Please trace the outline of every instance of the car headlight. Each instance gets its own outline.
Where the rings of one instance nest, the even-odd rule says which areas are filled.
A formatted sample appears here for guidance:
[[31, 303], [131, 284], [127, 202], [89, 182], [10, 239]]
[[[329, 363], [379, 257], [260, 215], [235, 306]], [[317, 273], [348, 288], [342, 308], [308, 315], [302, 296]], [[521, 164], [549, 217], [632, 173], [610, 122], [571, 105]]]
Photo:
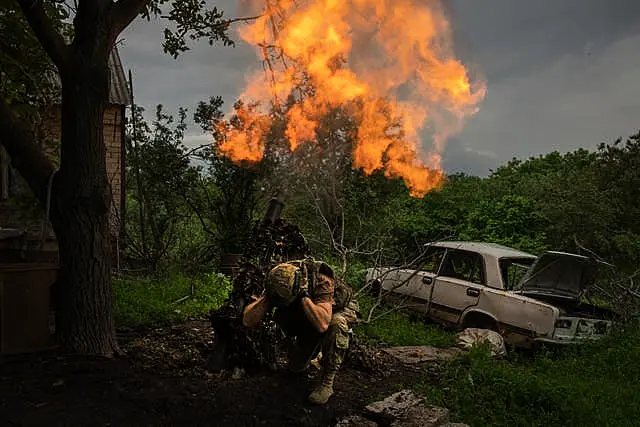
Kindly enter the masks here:
[[577, 334], [581, 334], [590, 332], [589, 324], [585, 321], [584, 320], [580, 320], [578, 323], [577, 329], [576, 332]]
[[560, 319], [555, 322], [555, 328], [564, 329], [570, 329], [572, 326], [572, 320], [568, 319]]

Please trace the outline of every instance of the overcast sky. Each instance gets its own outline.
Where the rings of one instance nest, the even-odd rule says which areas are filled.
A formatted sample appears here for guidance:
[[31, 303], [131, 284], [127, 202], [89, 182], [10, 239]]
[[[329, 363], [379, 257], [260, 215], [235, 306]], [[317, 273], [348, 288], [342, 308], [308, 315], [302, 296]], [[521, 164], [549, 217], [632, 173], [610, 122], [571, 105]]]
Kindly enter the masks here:
[[[581, 147], [594, 148], [601, 142], [630, 135], [640, 130], [640, 0], [452, 0], [449, 6], [458, 56], [463, 62], [480, 70], [487, 78], [488, 94], [477, 115], [470, 119], [462, 132], [449, 141], [444, 157], [446, 171], [484, 175], [501, 163], [514, 157], [526, 157], [555, 150], [568, 151]], [[239, 41], [235, 48], [208, 45], [205, 41], [176, 60], [162, 53], [161, 42], [164, 22], [138, 20], [125, 31], [120, 51], [125, 68], [133, 71], [136, 103], [152, 111], [160, 102], [173, 112], [179, 105], [192, 109], [196, 103], [213, 95], [221, 95], [229, 107], [243, 87], [246, 70], [259, 65], [253, 50]], [[215, 3], [230, 16], [236, 16], [238, 1], [222, 0]], [[206, 142], [205, 138], [194, 125], [186, 143], [195, 144]]]

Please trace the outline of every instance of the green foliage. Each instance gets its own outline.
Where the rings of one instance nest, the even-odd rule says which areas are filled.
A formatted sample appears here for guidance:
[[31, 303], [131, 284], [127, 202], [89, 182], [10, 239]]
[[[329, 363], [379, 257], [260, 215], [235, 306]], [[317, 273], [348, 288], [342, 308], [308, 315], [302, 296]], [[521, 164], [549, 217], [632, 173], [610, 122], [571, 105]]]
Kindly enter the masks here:
[[[176, 58], [181, 54], [189, 50], [187, 40], [194, 40], [207, 39], [209, 46], [221, 41], [225, 46], [233, 46], [234, 42], [227, 34], [231, 21], [224, 18], [224, 13], [216, 7], [207, 8], [206, 2], [199, 0], [171, 0], [171, 7], [167, 15], [162, 15], [174, 24], [175, 29], [165, 28], [163, 46], [165, 52]], [[156, 16], [160, 15], [162, 6], [170, 0], [153, 0], [150, 5]]]
[[[638, 223], [635, 219], [640, 213], [635, 202], [639, 195], [640, 175], [637, 171], [640, 164], [640, 135], [631, 135], [624, 143], [620, 139], [611, 144], [603, 144], [594, 152], [582, 149], [562, 155], [556, 152], [523, 161], [515, 160], [499, 168], [483, 182], [487, 200], [499, 200], [504, 196], [524, 198], [527, 206], [520, 206], [532, 212], [531, 218], [521, 218], [534, 233], [524, 240], [525, 244], [533, 243], [533, 248], [544, 247], [575, 252], [583, 246], [614, 263], [624, 270], [633, 271], [640, 260]], [[508, 238], [507, 223], [498, 225], [497, 238]]]
[[[260, 194], [256, 187], [258, 175], [254, 169], [241, 167], [215, 152], [215, 144], [189, 148], [183, 144], [187, 110], [179, 108], [177, 120], [164, 112], [162, 106], [158, 106], [154, 122], [150, 125], [143, 119], [141, 107], [136, 109], [135, 129], [130, 128], [128, 142], [127, 186], [128, 204], [127, 214], [128, 259], [136, 264], [142, 263], [151, 271], [174, 270], [202, 271], [213, 265], [221, 253], [240, 253], [251, 231]], [[222, 119], [222, 99], [213, 96], [208, 103], [200, 102], [194, 114], [194, 120], [206, 131], [216, 133], [215, 122]]]
[[255, 211], [258, 201], [256, 188], [257, 174], [251, 169], [244, 168], [234, 164], [229, 159], [213, 154], [207, 158], [209, 170], [210, 191], [203, 200], [201, 199], [200, 209], [205, 212], [216, 243], [221, 252], [232, 253], [240, 253], [250, 234], [255, 217]]
[[[258, 190], [259, 169], [248, 165], [239, 166], [227, 158], [217, 153], [217, 144], [215, 141], [211, 146], [201, 151], [200, 156], [207, 166], [206, 185], [201, 186], [201, 190], [198, 197], [191, 204], [193, 209], [199, 212], [198, 216], [206, 230], [211, 234], [218, 249], [223, 253], [240, 253], [251, 231], [256, 215], [255, 211], [261, 196]], [[211, 97], [208, 102], [199, 102], [194, 115], [194, 120], [204, 131], [212, 133], [216, 141], [219, 136], [216, 125], [222, 123], [222, 99], [218, 97]], [[230, 121], [235, 122], [239, 118], [235, 116]], [[240, 104], [236, 104], [236, 108], [240, 108]]]
[[346, 274], [344, 274], [345, 281], [355, 290], [360, 290], [365, 283], [366, 275], [366, 270], [367, 266], [362, 263], [355, 262], [348, 265]]
[[609, 239], [603, 239], [602, 245], [608, 252], [607, 257], [630, 270], [635, 270], [640, 260], [640, 226], [637, 220], [640, 214], [640, 208], [637, 202], [640, 197], [640, 133], [633, 135], [624, 142], [620, 139], [609, 145], [602, 144], [598, 151], [597, 173], [594, 178], [599, 197], [595, 198], [593, 205], [599, 208], [595, 211], [605, 218], [594, 231], [599, 236], [606, 235]]
[[221, 306], [231, 289], [231, 280], [226, 276], [214, 272], [193, 277], [180, 274], [164, 277], [133, 279], [113, 279], [114, 309], [116, 324], [121, 326], [160, 325], [168, 324], [201, 317], [211, 310]]
[[461, 233], [465, 226], [466, 219], [470, 212], [482, 199], [483, 193], [482, 189], [483, 181], [479, 178], [459, 174], [451, 176], [440, 190], [429, 193], [422, 199], [411, 199], [405, 196], [404, 209], [399, 210], [404, 214], [395, 222], [393, 234], [396, 238], [396, 244], [410, 252], [420, 249], [421, 244], [436, 240], [455, 238]]
[[[57, 71], [44, 51], [33, 32], [28, 30], [29, 26], [18, 5], [14, 0], [0, 3], [0, 32], [2, 36], [0, 40], [0, 93], [6, 102], [13, 107], [16, 112], [28, 116], [30, 120], [40, 116], [38, 109], [53, 102], [59, 95], [59, 86], [55, 77]], [[70, 35], [72, 31], [71, 26], [64, 21], [69, 17], [69, 11], [62, 0], [43, 0], [42, 5], [54, 29], [61, 34]]]
[[424, 384], [418, 388], [426, 395], [430, 403], [443, 405], [450, 408], [456, 419], [471, 425], [494, 426], [543, 426], [554, 425], [573, 426], [632, 425], [640, 415], [640, 396], [637, 392], [637, 385], [640, 380], [640, 370], [637, 361], [640, 356], [640, 331], [633, 329], [624, 331], [617, 331], [602, 341], [576, 348], [543, 353], [531, 358], [512, 357], [512, 360], [492, 360], [485, 349], [475, 349], [468, 355], [449, 363], [445, 372], [444, 379], [437, 384]]
[[394, 188], [391, 182], [368, 176], [363, 183], [352, 184], [344, 202], [346, 224], [356, 224], [347, 242], [360, 241], [370, 235], [392, 237], [386, 244], [388, 261], [398, 263], [415, 256], [426, 242], [443, 239], [475, 240], [499, 243], [536, 254], [548, 249], [579, 252], [585, 247], [617, 265], [624, 271], [634, 271], [640, 259], [640, 228], [636, 219], [640, 214], [636, 201], [640, 196], [640, 135], [633, 135], [624, 142], [620, 140], [608, 145], [602, 144], [596, 152], [582, 149], [564, 154], [556, 152], [525, 160], [514, 159], [484, 178], [460, 174], [450, 176], [440, 190], [429, 193], [422, 199], [411, 199], [401, 185]]
[[161, 105], [156, 108], [156, 118], [150, 126], [142, 117], [142, 108], [136, 108], [135, 129], [130, 127], [127, 142], [127, 208], [125, 223], [128, 241], [127, 252], [128, 258], [143, 263], [152, 271], [168, 268], [169, 265], [191, 270], [208, 261], [205, 256], [209, 251], [203, 250], [207, 245], [206, 235], [198, 223], [197, 217], [189, 202], [196, 197], [201, 189], [200, 184], [202, 179], [199, 168], [192, 166], [189, 150], [183, 143], [186, 126], [186, 110], [179, 109], [177, 122], [171, 115], [165, 114]]
[[534, 201], [522, 196], [506, 195], [496, 201], [490, 200], [483, 200], [474, 207], [468, 214], [466, 228], [461, 232], [461, 237], [466, 240], [485, 241], [502, 244], [537, 254], [545, 250], [547, 237], [545, 231], [548, 224], [538, 210]]

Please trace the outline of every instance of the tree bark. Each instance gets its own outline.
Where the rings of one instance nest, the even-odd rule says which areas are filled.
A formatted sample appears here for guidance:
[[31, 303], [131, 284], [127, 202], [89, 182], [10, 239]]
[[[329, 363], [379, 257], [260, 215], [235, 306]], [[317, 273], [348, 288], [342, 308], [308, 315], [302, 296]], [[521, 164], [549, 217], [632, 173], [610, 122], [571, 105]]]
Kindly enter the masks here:
[[35, 196], [38, 198], [42, 206], [45, 206], [48, 180], [54, 168], [51, 162], [47, 157], [42, 150], [35, 142], [35, 137], [32, 129], [21, 120], [6, 103], [3, 99], [0, 99], [0, 143], [6, 150], [11, 160], [13, 165], [27, 182]]
[[[117, 36], [148, 4], [150, 0], [80, 0], [74, 20], [75, 35], [72, 45], [66, 45], [62, 36], [55, 31], [41, 4], [27, 0], [18, 0], [28, 22], [45, 51], [58, 68], [62, 82], [62, 132], [60, 169], [54, 176], [51, 198], [50, 219], [58, 241], [60, 261], [58, 293], [57, 328], [58, 339], [64, 350], [74, 353], [110, 356], [118, 351], [112, 314], [110, 216], [111, 193], [106, 168], [103, 132], [103, 117], [109, 89], [108, 58]], [[42, 205], [46, 204], [49, 178], [54, 171], [51, 162], [35, 143], [29, 124], [20, 119], [6, 102], [0, 99], [0, 143], [7, 149], [14, 165], [27, 181]]]
[[51, 221], [58, 241], [60, 261], [59, 280], [59, 307], [56, 320], [59, 342], [63, 349], [74, 353], [112, 356], [117, 350], [112, 312], [110, 216], [111, 193], [106, 168], [103, 132], [103, 116], [108, 94], [108, 57], [109, 51], [92, 37], [86, 45], [75, 45], [71, 61], [62, 77], [62, 123], [61, 168], [54, 178]]
[[65, 45], [63, 37], [55, 30], [45, 11], [41, 2], [29, 0], [17, 0], [30, 26], [47, 54], [60, 71], [62, 71], [64, 64], [68, 60], [69, 48]]

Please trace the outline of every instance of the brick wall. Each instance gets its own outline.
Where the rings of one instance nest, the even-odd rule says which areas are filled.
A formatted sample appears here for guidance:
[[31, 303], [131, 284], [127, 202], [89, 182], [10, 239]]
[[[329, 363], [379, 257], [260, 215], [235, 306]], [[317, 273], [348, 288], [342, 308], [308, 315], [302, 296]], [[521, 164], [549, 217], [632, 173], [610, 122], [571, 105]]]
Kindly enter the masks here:
[[[103, 124], [103, 132], [106, 151], [106, 160], [107, 172], [112, 191], [112, 217], [111, 228], [113, 236], [120, 233], [121, 215], [123, 209], [122, 194], [122, 131], [124, 125], [121, 106], [115, 105], [109, 105], [105, 110]], [[36, 215], [33, 214], [33, 208], [27, 213], [25, 208], [19, 208], [10, 198], [6, 200], [0, 200], [0, 227], [13, 228], [27, 228], [32, 239], [40, 239], [43, 214], [42, 210], [36, 208]], [[61, 121], [59, 108], [54, 108], [46, 114], [46, 119], [41, 131], [42, 139], [46, 141], [44, 148], [56, 166], [59, 164], [59, 143], [61, 132]], [[46, 246], [55, 247], [55, 238], [49, 224], [49, 241]]]
[[123, 193], [122, 170], [122, 127], [124, 126], [120, 106], [113, 106], [106, 110], [104, 116], [104, 125], [103, 132], [106, 149], [106, 162], [108, 178], [111, 186], [112, 196], [112, 229], [116, 230], [120, 228], [120, 220], [123, 207], [121, 202], [121, 198]]

